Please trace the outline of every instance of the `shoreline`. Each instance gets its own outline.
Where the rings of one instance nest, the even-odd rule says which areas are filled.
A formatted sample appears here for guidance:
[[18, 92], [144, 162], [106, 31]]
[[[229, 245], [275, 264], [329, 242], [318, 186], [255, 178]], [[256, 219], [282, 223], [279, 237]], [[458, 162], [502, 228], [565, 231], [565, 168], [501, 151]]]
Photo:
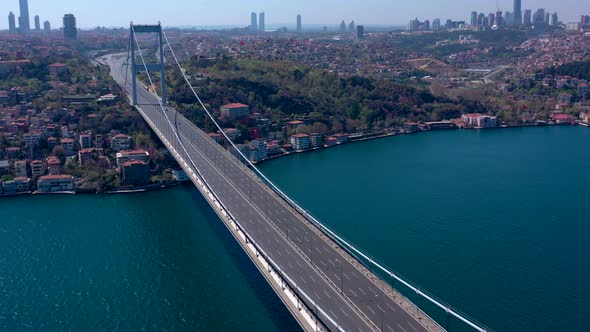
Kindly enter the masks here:
[[438, 131], [478, 130], [493, 130], [519, 128], [539, 127], [560, 126], [573, 126], [590, 127], [590, 126], [580, 123], [568, 124], [570, 123], [542, 123], [540, 124], [528, 124], [504, 125], [487, 128], [460, 127], [445, 129], [435, 129], [423, 130], [419, 129], [415, 131], [406, 131], [402, 130], [396, 133], [381, 133], [377, 134], [373, 133], [368, 133], [369, 137], [364, 136], [360, 138], [349, 139], [349, 141], [327, 146], [312, 148], [304, 150], [288, 152], [276, 155], [257, 162], [251, 162], [255, 165], [260, 165], [266, 162], [283, 157], [312, 152], [354, 143], [367, 141], [405, 135], [420, 134], [425, 132]]
[[[377, 134], [373, 133], [368, 133], [371, 136], [351, 139], [346, 142], [342, 142], [332, 145], [307, 149], [299, 151], [294, 151], [272, 156], [266, 159], [257, 162], [253, 162], [254, 165], [259, 165], [283, 157], [306, 153], [314, 152], [337, 147], [349, 144], [386, 138], [397, 136], [417, 134], [433, 131], [479, 130], [490, 130], [537, 127], [564, 126], [579, 126], [588, 128], [588, 125], [579, 123], [572, 124], [542, 123], [544, 124], [503, 125], [490, 128], [470, 128], [460, 127], [449, 129], [406, 131], [402, 130], [398, 132], [381, 133]], [[14, 197], [32, 195], [110, 195], [133, 194], [137, 194], [161, 190], [181, 185], [187, 181], [176, 181], [176, 182], [165, 184], [153, 184], [131, 189], [126, 189], [110, 190], [102, 192], [76, 190], [72, 191], [48, 192], [29, 191], [27, 192], [4, 195], [0, 195], [0, 199], [7, 197]]]

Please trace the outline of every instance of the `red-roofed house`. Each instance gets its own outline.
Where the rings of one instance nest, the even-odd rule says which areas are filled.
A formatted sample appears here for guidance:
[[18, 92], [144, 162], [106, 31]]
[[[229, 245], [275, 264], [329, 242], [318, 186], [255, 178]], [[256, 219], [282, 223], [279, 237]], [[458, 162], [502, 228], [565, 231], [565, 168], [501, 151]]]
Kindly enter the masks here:
[[49, 70], [51, 76], [56, 76], [67, 71], [67, 69], [68, 69], [66, 65], [62, 63], [54, 63], [48, 66]]
[[227, 118], [241, 118], [249, 115], [250, 114], [250, 110], [248, 105], [243, 104], [239, 103], [231, 103], [233, 104], [228, 104], [220, 107], [221, 115], [222, 117]]

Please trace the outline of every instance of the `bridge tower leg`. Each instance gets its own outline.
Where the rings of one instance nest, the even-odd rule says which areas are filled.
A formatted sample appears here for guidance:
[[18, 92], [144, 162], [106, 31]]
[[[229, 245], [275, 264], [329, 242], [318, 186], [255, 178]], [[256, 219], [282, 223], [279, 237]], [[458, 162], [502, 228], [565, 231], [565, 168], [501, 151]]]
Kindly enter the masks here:
[[[137, 74], [141, 72], [150, 71], [160, 71], [161, 94], [162, 104], [167, 105], [166, 83], [165, 76], [164, 43], [162, 28], [160, 22], [156, 25], [135, 25], [131, 21], [130, 28], [130, 54], [132, 78], [132, 104], [137, 105]], [[137, 34], [141, 33], [157, 33], [159, 50], [159, 63], [145, 63], [137, 64], [136, 61], [137, 52], [136, 48]]]

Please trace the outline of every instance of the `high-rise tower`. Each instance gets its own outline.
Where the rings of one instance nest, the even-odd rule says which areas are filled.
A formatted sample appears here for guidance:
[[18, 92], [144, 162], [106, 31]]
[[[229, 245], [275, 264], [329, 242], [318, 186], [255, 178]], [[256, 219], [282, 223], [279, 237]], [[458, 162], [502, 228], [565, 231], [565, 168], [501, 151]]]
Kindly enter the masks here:
[[252, 12], [251, 15], [251, 22], [250, 29], [252, 30], [256, 30], [258, 29], [258, 25], [257, 14], [254, 12]]
[[28, 0], [20, 0], [19, 2], [20, 6], [19, 27], [19, 31], [22, 33], [29, 33], [30, 31], [30, 24], [29, 15], [28, 4]]
[[46, 33], [50, 33], [51, 31], [51, 26], [49, 21], [45, 21], [44, 24], [44, 32]]
[[300, 14], [298, 15], [297, 16], [297, 33], [301, 33], [302, 31], [302, 18]]
[[15, 33], [16, 31], [16, 25], [15, 16], [13, 12], [10, 12], [8, 16], [9, 28], [9, 32], [11, 33]]
[[67, 40], [76, 40], [77, 38], [77, 34], [76, 19], [74, 15], [72, 14], [65, 14], [63, 18], [63, 25], [64, 39]]
[[514, 0], [513, 13], [514, 25], [522, 25], [523, 21], [521, 4], [521, 0]]
[[258, 28], [259, 30], [264, 32], [265, 30], [265, 13], [263, 12], [262, 11], [259, 15], [259, 23]]
[[41, 28], [40, 23], [40, 17], [37, 15], [34, 16], [35, 30], [36, 32], [40, 32]]

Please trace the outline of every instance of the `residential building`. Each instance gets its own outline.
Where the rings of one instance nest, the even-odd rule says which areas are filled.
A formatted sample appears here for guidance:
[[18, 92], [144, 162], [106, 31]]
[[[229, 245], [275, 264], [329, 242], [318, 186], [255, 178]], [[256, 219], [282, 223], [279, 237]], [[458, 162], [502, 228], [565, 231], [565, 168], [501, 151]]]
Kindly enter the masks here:
[[14, 165], [16, 178], [17, 177], [28, 177], [28, 165], [26, 161], [27, 160], [17, 160], [19, 161], [15, 161]]
[[258, 140], [254, 140], [250, 142], [250, 153], [249, 157], [250, 161], [254, 162], [258, 162], [267, 158], [268, 157], [267, 144], [265, 141]]
[[32, 176], [41, 176], [45, 174], [46, 169], [44, 163], [40, 160], [34, 160], [30, 162], [31, 172]]
[[222, 134], [218, 133], [209, 133], [208, 135], [216, 142], [220, 144], [222, 144], [224, 140], [224, 138]]
[[55, 156], [49, 156], [46, 161], [47, 162], [48, 170], [49, 175], [57, 175], [62, 173], [63, 172], [63, 168], [61, 164], [61, 162], [59, 158]]
[[230, 140], [234, 141], [241, 136], [241, 132], [238, 129], [234, 128], [226, 128], [225, 130], [224, 128], [224, 133], [227, 135]]
[[267, 154], [270, 156], [281, 154], [282, 152], [280, 145], [275, 143], [269, 143], [271, 144], [267, 144]]
[[132, 141], [131, 142], [131, 137], [123, 134], [117, 134], [111, 138], [110, 145], [112, 150], [116, 152], [127, 150], [131, 149]]
[[17, 147], [8, 147], [10, 148], [6, 148], [5, 151], [6, 157], [10, 160], [14, 160], [20, 158], [21, 154], [21, 148]]
[[137, 160], [131, 160], [123, 163], [121, 167], [121, 171], [124, 184], [127, 185], [139, 186], [148, 184], [150, 181], [150, 174], [149, 167], [148, 163], [143, 161]]
[[28, 133], [26, 133], [23, 137], [25, 142], [28, 147], [34, 147], [38, 145], [40, 141], [42, 134], [42, 132], [38, 131], [32, 131]]
[[0, 160], [0, 175], [9, 173], [10, 169], [10, 164], [8, 160]]
[[312, 146], [311, 145], [310, 135], [306, 134], [298, 134], [291, 136], [290, 141], [291, 144], [295, 150], [299, 151], [308, 149]]
[[362, 25], [358, 25], [357, 28], [357, 38], [360, 39], [364, 39], [364, 26]]
[[103, 153], [103, 149], [101, 148], [88, 148], [84, 149], [81, 149], [78, 153], [78, 158], [80, 165], [85, 165], [87, 162], [92, 161], [98, 161], [101, 155], [102, 157]]
[[53, 63], [48, 66], [49, 72], [51, 76], [57, 76], [60, 74], [67, 72], [68, 68], [67, 65], [66, 65], [62, 63]]
[[95, 147], [98, 148], [103, 148], [104, 141], [103, 136], [103, 135], [98, 134], [96, 135], [95, 136]]
[[3, 182], [3, 195], [11, 195], [30, 192], [31, 182], [29, 178], [25, 177], [17, 177], [12, 180]]
[[142, 161], [146, 163], [148, 163], [149, 162], [150, 156], [148, 152], [144, 150], [132, 150], [130, 151], [122, 151], [116, 154], [116, 158], [117, 166], [121, 166], [126, 162], [133, 160]]
[[75, 142], [73, 139], [69, 138], [64, 138], [60, 140], [60, 143], [64, 149], [66, 156], [71, 156], [75, 155]]
[[231, 103], [233, 104], [228, 104], [220, 107], [221, 115], [222, 117], [227, 118], [233, 119], [240, 118], [247, 116], [250, 114], [250, 110], [248, 105], [243, 104], [239, 103]]
[[317, 133], [313, 133], [311, 134], [310, 135], [310, 144], [312, 148], [314, 148], [323, 147], [324, 145], [323, 141], [324, 139], [322, 134]]
[[77, 39], [77, 32], [76, 19], [74, 15], [72, 14], [66, 14], [63, 18], [63, 25], [64, 39], [72, 41]]
[[79, 139], [80, 148], [83, 149], [87, 149], [92, 147], [92, 135], [87, 133], [88, 134], [80, 134]]
[[39, 178], [37, 185], [39, 192], [44, 193], [74, 191], [74, 180], [73, 176], [69, 175], [47, 175]]

